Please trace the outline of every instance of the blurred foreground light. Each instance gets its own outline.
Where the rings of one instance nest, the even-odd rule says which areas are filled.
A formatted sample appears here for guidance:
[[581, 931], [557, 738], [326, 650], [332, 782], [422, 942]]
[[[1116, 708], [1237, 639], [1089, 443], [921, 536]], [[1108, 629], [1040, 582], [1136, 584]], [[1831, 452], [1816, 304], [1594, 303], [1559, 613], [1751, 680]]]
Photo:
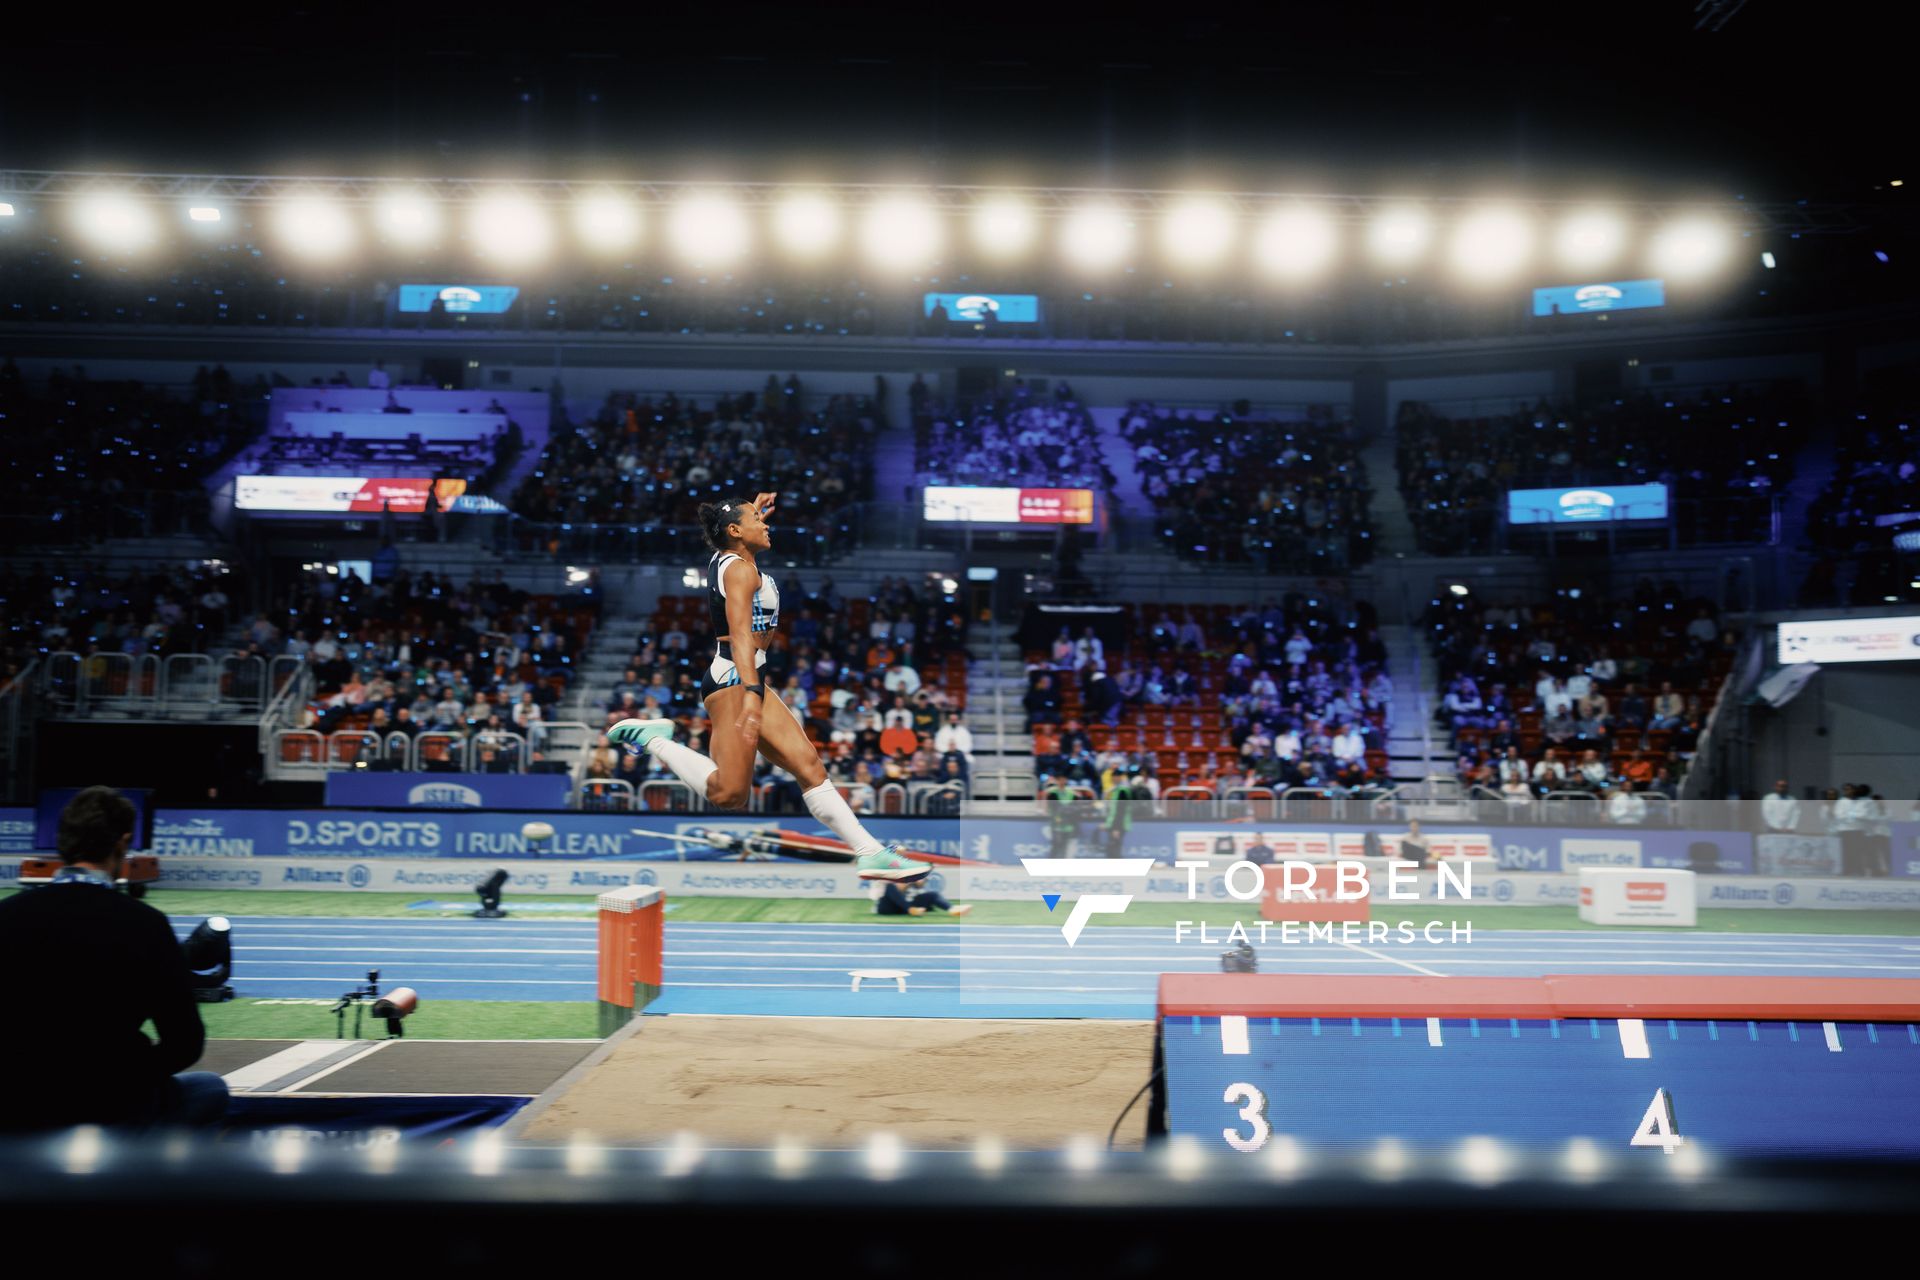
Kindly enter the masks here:
[[976, 248], [989, 257], [1001, 260], [1014, 258], [1030, 251], [1037, 234], [1037, 218], [1029, 203], [1012, 196], [993, 196], [974, 208], [971, 218], [972, 237]]
[[1425, 254], [1431, 242], [1433, 231], [1431, 219], [1425, 210], [1415, 205], [1399, 205], [1385, 208], [1372, 219], [1367, 229], [1367, 241], [1369, 252], [1378, 264], [1388, 267], [1402, 267], [1412, 264]]
[[972, 1153], [972, 1162], [978, 1171], [989, 1176], [999, 1174], [1004, 1168], [1006, 1160], [1006, 1153], [1004, 1145], [998, 1137], [988, 1135], [976, 1140]]
[[1667, 1164], [1669, 1172], [1677, 1179], [1684, 1181], [1696, 1181], [1711, 1173], [1711, 1161], [1705, 1152], [1695, 1144], [1689, 1142], [1679, 1146], [1672, 1152]]
[[1515, 209], [1491, 206], [1472, 212], [1456, 225], [1450, 242], [1450, 258], [1453, 269], [1464, 282], [1471, 285], [1494, 285], [1511, 281], [1530, 260], [1533, 249], [1533, 229], [1525, 216]]
[[535, 262], [546, 256], [551, 246], [552, 230], [547, 211], [531, 199], [519, 195], [508, 194], [488, 197], [475, 204], [470, 212], [469, 229], [479, 253], [515, 265]]
[[1204, 1174], [1207, 1164], [1207, 1154], [1197, 1138], [1187, 1133], [1171, 1136], [1166, 1147], [1165, 1163], [1168, 1176], [1177, 1181], [1190, 1181]]
[[8, 202], [0, 202], [0, 217], [11, 217], [16, 216], [16, 211], [14, 205]]
[[1305, 1169], [1307, 1161], [1305, 1149], [1290, 1135], [1277, 1134], [1270, 1137], [1261, 1157], [1268, 1175], [1278, 1179], [1290, 1180], [1299, 1176]]
[[1069, 214], [1062, 228], [1062, 252], [1071, 264], [1084, 270], [1101, 271], [1118, 266], [1133, 247], [1133, 228], [1126, 214], [1110, 204], [1085, 205]]
[[1555, 254], [1560, 265], [1574, 272], [1595, 271], [1609, 266], [1617, 260], [1625, 245], [1626, 227], [1622, 218], [1604, 210], [1594, 209], [1575, 213], [1562, 222], [1556, 231], [1554, 241]]
[[1654, 236], [1651, 246], [1651, 259], [1656, 272], [1677, 279], [1699, 279], [1712, 275], [1724, 266], [1731, 252], [1732, 237], [1718, 220], [1701, 215], [1677, 219], [1662, 226]]
[[1769, 251], [1763, 251], [1760, 256], [1763, 267], [1767, 269], [1775, 269], [1777, 265], [1775, 255]]
[[1562, 1159], [1562, 1167], [1568, 1177], [1583, 1182], [1595, 1180], [1604, 1174], [1607, 1164], [1606, 1158], [1597, 1144], [1586, 1138], [1577, 1138], [1570, 1141]]
[[158, 239], [156, 221], [147, 207], [127, 195], [109, 194], [89, 196], [79, 201], [75, 210], [75, 219], [79, 232], [97, 248], [113, 251], [129, 252], [147, 249]]
[[304, 1132], [292, 1129], [275, 1130], [268, 1141], [267, 1156], [272, 1172], [282, 1175], [293, 1175], [299, 1172], [305, 1160], [307, 1145]]
[[1513, 1157], [1503, 1145], [1491, 1137], [1477, 1136], [1466, 1139], [1462, 1144], [1456, 1157], [1456, 1166], [1463, 1179], [1479, 1186], [1493, 1186], [1504, 1180], [1514, 1165]]
[[794, 257], [804, 260], [820, 258], [835, 248], [843, 231], [840, 208], [822, 192], [802, 191], [784, 197], [773, 211], [773, 236], [781, 248]]
[[1457, 582], [1449, 584], [1448, 591], [1456, 597], [1465, 597], [1470, 593], [1470, 589], [1466, 584]]
[[217, 208], [209, 206], [195, 206], [188, 209], [188, 218], [195, 223], [219, 223], [222, 219], [221, 211]]
[[745, 255], [750, 243], [750, 233], [746, 218], [737, 202], [719, 194], [705, 193], [686, 197], [675, 206], [669, 217], [669, 236], [675, 250], [695, 266], [726, 267]]
[[870, 261], [883, 268], [908, 271], [932, 265], [938, 258], [943, 242], [943, 231], [938, 213], [924, 198], [908, 195], [887, 196], [868, 209], [862, 219], [861, 232], [862, 247]]
[[95, 1172], [100, 1166], [105, 1154], [106, 1144], [104, 1132], [100, 1127], [88, 1125], [74, 1129], [65, 1144], [61, 1154], [61, 1164], [67, 1173], [75, 1175], [86, 1175]]
[[1383, 1138], [1377, 1142], [1366, 1159], [1368, 1170], [1379, 1180], [1392, 1181], [1403, 1177], [1411, 1167], [1411, 1157], [1402, 1143], [1393, 1138]]
[[591, 1176], [599, 1173], [604, 1169], [606, 1161], [606, 1151], [591, 1135], [582, 1131], [576, 1131], [569, 1138], [563, 1157], [564, 1166], [569, 1176], [580, 1177]]
[[1074, 1135], [1066, 1144], [1064, 1156], [1067, 1167], [1075, 1173], [1086, 1174], [1097, 1171], [1102, 1163], [1103, 1155], [1102, 1146], [1099, 1140], [1087, 1135]]
[[370, 1131], [370, 1143], [365, 1149], [367, 1173], [378, 1176], [390, 1175], [397, 1167], [401, 1153], [402, 1136], [399, 1130], [391, 1128], [382, 1128]]
[[386, 195], [377, 200], [374, 207], [374, 221], [381, 235], [396, 245], [409, 248], [421, 247], [431, 243], [439, 236], [441, 228], [441, 214], [438, 206], [424, 194], [403, 192]]
[[506, 1148], [503, 1134], [497, 1129], [487, 1129], [474, 1136], [469, 1152], [470, 1169], [475, 1176], [490, 1177], [497, 1175], [504, 1164]]
[[573, 208], [574, 230], [581, 242], [590, 250], [608, 253], [623, 253], [635, 247], [639, 242], [642, 224], [641, 210], [633, 201], [610, 191], [589, 194], [577, 201]]
[[352, 221], [344, 209], [331, 200], [318, 197], [299, 197], [280, 205], [276, 211], [275, 222], [278, 233], [289, 249], [300, 255], [321, 260], [339, 258], [352, 247], [356, 238]]
[[795, 1138], [784, 1136], [776, 1139], [772, 1155], [772, 1161], [775, 1174], [783, 1178], [791, 1178], [803, 1175], [811, 1162], [811, 1151]]
[[884, 1131], [873, 1134], [865, 1149], [865, 1163], [870, 1176], [879, 1180], [889, 1180], [899, 1175], [906, 1163], [906, 1154], [900, 1138], [894, 1133]]
[[1232, 210], [1221, 200], [1203, 197], [1195, 197], [1181, 201], [1170, 210], [1161, 224], [1162, 249], [1170, 261], [1182, 267], [1201, 269], [1219, 266], [1232, 246], [1236, 224]]
[[1262, 269], [1272, 278], [1288, 282], [1306, 281], [1324, 272], [1331, 265], [1337, 249], [1337, 231], [1330, 216], [1322, 210], [1305, 204], [1275, 211], [1264, 220], [1256, 235], [1255, 256]]
[[697, 1168], [704, 1154], [703, 1147], [698, 1135], [684, 1131], [676, 1134], [668, 1147], [663, 1150], [661, 1157], [661, 1172], [663, 1176], [678, 1177], [687, 1176]]

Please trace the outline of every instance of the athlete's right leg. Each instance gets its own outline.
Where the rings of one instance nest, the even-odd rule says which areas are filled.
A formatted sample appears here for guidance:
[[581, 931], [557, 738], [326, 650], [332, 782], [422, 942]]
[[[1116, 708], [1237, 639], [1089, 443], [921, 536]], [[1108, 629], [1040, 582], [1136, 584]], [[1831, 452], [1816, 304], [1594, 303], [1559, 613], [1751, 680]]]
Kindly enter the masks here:
[[674, 721], [626, 719], [608, 730], [610, 741], [639, 747], [663, 762], [679, 779], [714, 806], [734, 810], [745, 809], [750, 795], [753, 763], [758, 744], [760, 721], [756, 701], [745, 689], [737, 686], [716, 691], [707, 698], [713, 756], [708, 757], [672, 740]]

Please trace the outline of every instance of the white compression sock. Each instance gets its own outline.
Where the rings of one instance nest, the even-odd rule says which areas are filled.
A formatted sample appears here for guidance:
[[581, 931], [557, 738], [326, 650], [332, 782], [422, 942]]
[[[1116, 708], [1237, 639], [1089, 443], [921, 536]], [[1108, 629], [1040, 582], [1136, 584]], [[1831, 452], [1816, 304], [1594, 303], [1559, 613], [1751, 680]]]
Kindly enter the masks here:
[[664, 762], [675, 775], [693, 789], [697, 797], [703, 800], [707, 798], [707, 782], [717, 770], [717, 764], [708, 757], [670, 739], [662, 737], [649, 741], [645, 749]]
[[856, 856], [868, 854], [880, 850], [883, 846], [862, 825], [845, 800], [829, 780], [801, 795], [811, 814], [851, 848]]

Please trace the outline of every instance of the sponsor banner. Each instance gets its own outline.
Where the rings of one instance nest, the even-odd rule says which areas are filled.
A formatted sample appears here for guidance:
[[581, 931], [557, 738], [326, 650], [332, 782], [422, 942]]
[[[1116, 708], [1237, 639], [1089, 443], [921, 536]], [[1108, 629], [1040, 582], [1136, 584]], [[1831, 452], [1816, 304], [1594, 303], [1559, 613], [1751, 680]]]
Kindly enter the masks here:
[[1697, 924], [1696, 878], [1693, 872], [1683, 870], [1584, 866], [1578, 871], [1579, 919], [1587, 923], [1606, 925], [1660, 925], [1690, 927]]
[[1920, 822], [1892, 822], [1890, 826], [1892, 872], [1895, 877], [1920, 879]]
[[404, 313], [426, 313], [431, 311], [437, 300], [448, 314], [501, 314], [509, 309], [518, 296], [518, 286], [415, 283], [402, 283], [397, 290], [397, 309]]
[[237, 510], [312, 514], [381, 513], [385, 505], [395, 514], [421, 514], [426, 508], [429, 492], [435, 492], [442, 510], [465, 492], [467, 481], [461, 478], [398, 477], [394, 478], [338, 477], [299, 475], [244, 475], [235, 478], [234, 505]]
[[1035, 324], [1040, 320], [1040, 298], [1036, 295], [1009, 294], [949, 293], [930, 292], [923, 295], [923, 315], [930, 317], [936, 306], [944, 310], [949, 321], [967, 323], [984, 322], [990, 318], [1000, 323]]
[[1665, 285], [1662, 279], [1649, 278], [1611, 282], [1597, 282], [1562, 286], [1538, 287], [1533, 290], [1533, 315], [1538, 316], [1571, 315], [1607, 311], [1665, 306]]
[[1829, 665], [1837, 663], [1920, 660], [1920, 615], [1848, 619], [1791, 621], [1778, 624], [1777, 657], [1782, 666], [1810, 663]]
[[1758, 874], [1768, 876], [1839, 876], [1843, 870], [1840, 838], [1836, 836], [1812, 836], [1787, 833], [1770, 833], [1756, 836], [1755, 861]]
[[36, 821], [35, 809], [26, 807], [0, 807], [0, 854], [31, 853], [36, 847], [35, 837]]
[[1511, 490], [1508, 494], [1508, 522], [1513, 525], [1575, 523], [1666, 519], [1668, 512], [1668, 493], [1666, 484], [1653, 483], [1641, 485]]
[[387, 773], [357, 771], [330, 773], [326, 779], [326, 802], [329, 806], [398, 807], [441, 809], [488, 809], [557, 810], [565, 808], [570, 782], [566, 775], [544, 774], [430, 773]]
[[1091, 523], [1093, 518], [1093, 491], [1080, 489], [949, 486], [928, 486], [923, 492], [923, 519], [933, 522], [1012, 524], [1033, 523]]

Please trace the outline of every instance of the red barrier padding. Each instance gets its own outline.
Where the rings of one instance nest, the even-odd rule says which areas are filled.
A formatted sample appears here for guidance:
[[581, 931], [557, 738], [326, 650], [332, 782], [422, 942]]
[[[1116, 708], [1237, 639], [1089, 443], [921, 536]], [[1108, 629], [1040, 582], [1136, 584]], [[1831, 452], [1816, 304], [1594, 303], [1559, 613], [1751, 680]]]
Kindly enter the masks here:
[[1872, 1022], [1920, 1021], [1920, 980], [1664, 975], [1622, 977], [1593, 975], [1508, 978], [1254, 974], [1162, 974], [1157, 1005], [1161, 1016], [1528, 1018], [1535, 1019], [1646, 1017]]

